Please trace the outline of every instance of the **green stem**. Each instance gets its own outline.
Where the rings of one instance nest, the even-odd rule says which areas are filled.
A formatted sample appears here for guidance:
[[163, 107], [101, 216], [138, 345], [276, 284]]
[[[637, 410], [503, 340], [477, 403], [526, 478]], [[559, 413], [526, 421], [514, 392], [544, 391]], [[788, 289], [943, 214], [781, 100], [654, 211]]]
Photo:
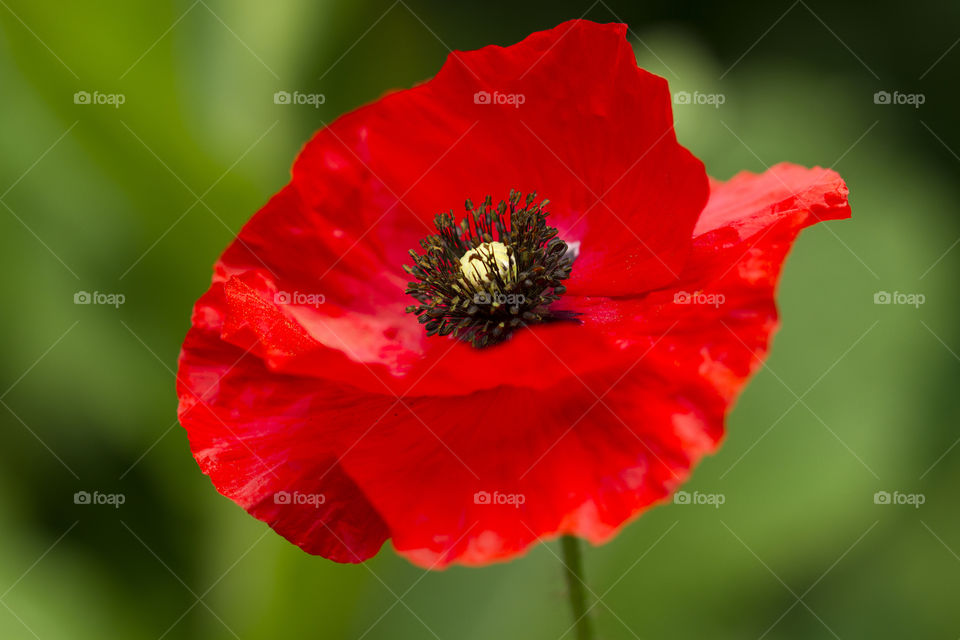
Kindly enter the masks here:
[[575, 636], [577, 640], [590, 640], [594, 639], [586, 604], [586, 587], [584, 579], [580, 542], [574, 536], [562, 536], [561, 541], [565, 577], [567, 582], [569, 601], [574, 621]]

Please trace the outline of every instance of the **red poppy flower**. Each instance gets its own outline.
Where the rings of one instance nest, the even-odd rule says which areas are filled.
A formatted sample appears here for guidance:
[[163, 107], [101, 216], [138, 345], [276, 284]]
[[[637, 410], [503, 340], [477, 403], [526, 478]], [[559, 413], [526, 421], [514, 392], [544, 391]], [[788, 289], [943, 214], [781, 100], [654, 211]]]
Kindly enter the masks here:
[[[623, 26], [572, 21], [509, 46], [453, 53], [434, 79], [347, 114], [316, 134], [294, 163], [292, 180], [253, 217], [217, 263], [212, 286], [196, 305], [180, 359], [179, 413], [198, 463], [218, 490], [304, 550], [343, 562], [362, 562], [391, 538], [398, 553], [423, 566], [476, 565], [517, 555], [538, 540], [566, 533], [600, 543], [684, 481], [699, 458], [717, 448], [731, 404], [765, 354], [777, 322], [774, 291], [784, 259], [800, 229], [817, 221], [849, 217], [845, 184], [833, 171], [781, 164], [760, 175], [742, 173], [726, 183], [708, 180], [702, 163], [676, 142], [667, 82], [638, 68]], [[513, 189], [538, 196], [498, 212], [459, 213], [466, 198], [508, 200]], [[533, 295], [536, 304], [466, 305], [455, 292]]]

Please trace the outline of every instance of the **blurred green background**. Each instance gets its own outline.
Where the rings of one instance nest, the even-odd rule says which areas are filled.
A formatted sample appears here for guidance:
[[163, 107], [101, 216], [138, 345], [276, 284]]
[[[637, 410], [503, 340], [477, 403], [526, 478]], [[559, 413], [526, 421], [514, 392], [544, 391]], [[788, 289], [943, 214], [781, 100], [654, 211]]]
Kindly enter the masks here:
[[[686, 490], [725, 496], [723, 506], [669, 504], [652, 509], [606, 546], [585, 551], [595, 621], [602, 638], [955, 638], [960, 636], [960, 523], [956, 490], [960, 477], [956, 391], [960, 375], [960, 307], [956, 295], [958, 220], [960, 4], [922, 0], [881, 12], [873, 2], [634, 2], [553, 0], [549, 2], [226, 2], [72, 2], [2, 0], [0, 4], [0, 123], [0, 248], [3, 258], [0, 379], [0, 638], [122, 638], [561, 638], [570, 625], [555, 542], [506, 565], [425, 573], [397, 557], [389, 547], [364, 566], [344, 566], [304, 554], [218, 494], [198, 470], [175, 418], [174, 368], [193, 302], [207, 288], [213, 262], [247, 218], [287, 181], [290, 162], [312, 131], [352, 108], [434, 75], [449, 50], [510, 43], [569, 18], [628, 22], [640, 65], [669, 79], [672, 90], [724, 95], [722, 106], [675, 104], [678, 136], [720, 178], [784, 161], [835, 167], [848, 181], [855, 218], [809, 229], [787, 263], [779, 297], [784, 320], [767, 367], [757, 375], [731, 416], [726, 444], [700, 466]], [[325, 94], [322, 106], [273, 104], [277, 90]], [[121, 307], [73, 304], [77, 291], [123, 294]], [[74, 504], [77, 491], [124, 494], [123, 506]], [[873, 304], [879, 291], [924, 294], [922, 306]], [[123, 105], [74, 104], [78, 91], [124, 95]], [[877, 91], [924, 95], [923, 105], [875, 103]], [[923, 505], [875, 504], [877, 491], [923, 496]]]

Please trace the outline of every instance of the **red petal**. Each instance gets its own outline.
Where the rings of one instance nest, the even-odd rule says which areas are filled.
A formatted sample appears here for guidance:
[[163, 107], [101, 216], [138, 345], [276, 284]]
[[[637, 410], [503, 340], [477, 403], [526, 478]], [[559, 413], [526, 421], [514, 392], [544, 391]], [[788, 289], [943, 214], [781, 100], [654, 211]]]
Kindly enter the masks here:
[[[676, 142], [667, 81], [638, 68], [623, 25], [600, 25], [585, 21], [571, 21], [506, 48], [492, 46], [470, 52], [454, 52], [434, 79], [410, 90], [397, 92], [342, 117], [316, 135], [294, 165], [294, 181], [309, 206], [356, 235], [369, 231], [365, 241], [377, 242], [387, 259], [386, 269], [398, 271], [409, 249], [433, 228], [434, 215], [452, 209], [459, 215], [465, 198], [506, 198], [510, 190], [534, 191], [553, 202], [551, 222], [568, 242], [581, 242], [579, 263], [569, 283], [571, 292], [587, 295], [636, 294], [676, 279], [688, 252], [691, 232], [709, 191], [702, 163]], [[475, 94], [523, 96], [523, 105], [475, 104]]]
[[[189, 436], [191, 447], [202, 471], [207, 474], [218, 490], [307, 552], [342, 562], [360, 562], [376, 554], [389, 534], [381, 518], [336, 460], [343, 443], [330, 432], [337, 424], [332, 415], [339, 410], [344, 417], [356, 415], [347, 394], [304, 378], [291, 378], [269, 374], [256, 357], [221, 341], [215, 332], [194, 327], [185, 339], [178, 372], [179, 418]], [[216, 288], [204, 298], [218, 296]], [[314, 419], [322, 413], [324, 418], [320, 423]]]

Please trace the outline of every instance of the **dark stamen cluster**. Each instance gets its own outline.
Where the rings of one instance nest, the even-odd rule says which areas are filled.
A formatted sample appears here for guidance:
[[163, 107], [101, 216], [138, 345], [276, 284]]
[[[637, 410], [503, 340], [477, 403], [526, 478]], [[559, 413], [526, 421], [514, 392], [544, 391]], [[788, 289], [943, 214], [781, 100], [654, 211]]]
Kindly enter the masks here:
[[[568, 313], [551, 311], [548, 307], [567, 290], [560, 282], [569, 277], [572, 266], [565, 242], [557, 237], [557, 229], [546, 226], [546, 199], [535, 205], [536, 193], [523, 197], [520, 192], [511, 191], [509, 199], [494, 207], [489, 195], [477, 209], [469, 199], [465, 202], [466, 216], [457, 224], [452, 211], [435, 216], [435, 223], [438, 233], [421, 240], [423, 255], [410, 251], [414, 264], [403, 268], [417, 280], [409, 283], [406, 291], [421, 303], [405, 308], [409, 312], [414, 313], [429, 335], [452, 335], [477, 347], [485, 347], [507, 339], [515, 329], [524, 325], [572, 316]], [[469, 273], [479, 273], [486, 277], [469, 276], [461, 267], [461, 257], [478, 247], [482, 248], [470, 257]], [[505, 244], [509, 265], [505, 265], [502, 248], [498, 256], [490, 248], [493, 242]], [[472, 267], [478, 260], [484, 264]]]

